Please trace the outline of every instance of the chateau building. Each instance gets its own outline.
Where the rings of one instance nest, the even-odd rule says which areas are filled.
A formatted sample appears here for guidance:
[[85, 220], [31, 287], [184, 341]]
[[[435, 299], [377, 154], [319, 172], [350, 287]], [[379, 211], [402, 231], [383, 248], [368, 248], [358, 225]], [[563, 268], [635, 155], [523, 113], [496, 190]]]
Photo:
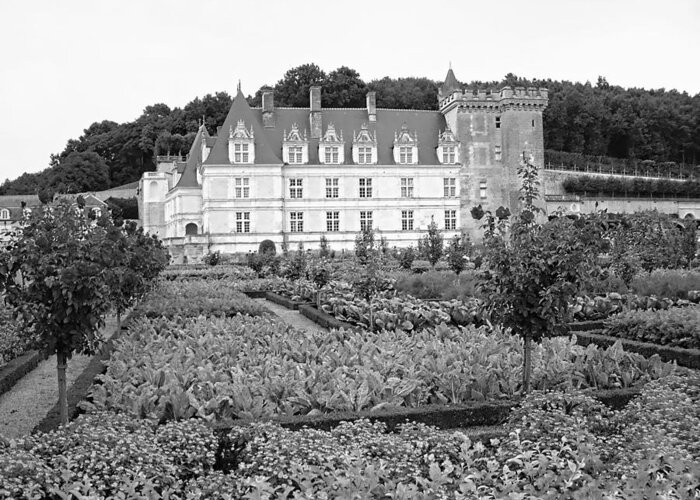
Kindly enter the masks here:
[[229, 253], [254, 251], [265, 238], [294, 250], [300, 241], [308, 248], [316, 248], [323, 234], [333, 249], [352, 249], [356, 234], [364, 227], [373, 228], [394, 247], [414, 245], [434, 220], [447, 238], [464, 231], [476, 238], [481, 231], [469, 212], [476, 204], [494, 210], [501, 205], [516, 210], [520, 183], [516, 172], [524, 153], [533, 158], [536, 165], [543, 165], [542, 112], [548, 101], [547, 89], [505, 87], [497, 92], [462, 90], [451, 68], [439, 93], [439, 111], [377, 109], [375, 92], [368, 92], [364, 109], [324, 109], [321, 105], [321, 87], [311, 87], [309, 108], [275, 107], [273, 90], [264, 90], [261, 108], [251, 108], [239, 88], [230, 110], [216, 137], [210, 136], [202, 124], [187, 158], [160, 157], [157, 172], [146, 172], [140, 181], [139, 211], [143, 227], [164, 240], [177, 260], [185, 255], [197, 258], [210, 251]]

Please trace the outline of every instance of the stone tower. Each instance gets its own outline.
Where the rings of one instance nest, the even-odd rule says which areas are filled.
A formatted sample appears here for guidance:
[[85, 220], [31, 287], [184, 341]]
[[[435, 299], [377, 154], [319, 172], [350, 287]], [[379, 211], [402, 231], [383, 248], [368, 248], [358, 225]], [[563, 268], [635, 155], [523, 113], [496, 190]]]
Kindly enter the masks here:
[[547, 89], [503, 87], [500, 92], [463, 90], [450, 67], [439, 93], [439, 108], [445, 117], [447, 126], [454, 132], [461, 146], [460, 197], [460, 218], [464, 230], [474, 239], [479, 239], [482, 234], [479, 222], [473, 220], [470, 213], [471, 208], [478, 205], [493, 212], [500, 206], [507, 207], [513, 212], [517, 210], [520, 181], [517, 175], [517, 170], [524, 154], [531, 156], [538, 167], [543, 168], [544, 159], [542, 113], [548, 102]]

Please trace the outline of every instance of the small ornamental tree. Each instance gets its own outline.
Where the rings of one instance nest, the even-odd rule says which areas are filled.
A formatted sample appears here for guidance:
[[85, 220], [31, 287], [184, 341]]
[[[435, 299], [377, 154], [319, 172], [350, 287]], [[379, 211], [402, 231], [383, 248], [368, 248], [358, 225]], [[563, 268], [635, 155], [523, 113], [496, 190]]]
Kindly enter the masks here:
[[428, 230], [419, 243], [419, 247], [423, 254], [422, 256], [429, 261], [433, 267], [443, 255], [443, 236], [433, 218], [431, 222], [428, 226]]
[[597, 268], [597, 255], [603, 246], [603, 226], [596, 215], [587, 219], [581, 218], [573, 221], [565, 217], [559, 217], [547, 223], [536, 222], [536, 214], [542, 210], [535, 205], [538, 195], [537, 166], [525, 158], [518, 171], [523, 180], [520, 197], [522, 209], [509, 227], [504, 218], [498, 218], [490, 213], [476, 210], [475, 215], [486, 216], [484, 250], [487, 269], [478, 276], [477, 283], [493, 320], [523, 338], [524, 346], [522, 387], [525, 394], [530, 391], [532, 341], [539, 342], [545, 337], [566, 333], [571, 314], [569, 303], [577, 294], [581, 285]]
[[448, 264], [451, 270], [458, 274], [466, 268], [471, 251], [471, 243], [467, 235], [455, 235], [450, 241], [445, 252]]
[[86, 218], [82, 206], [77, 207], [65, 199], [55, 204], [35, 208], [26, 218], [12, 240], [0, 256], [0, 285], [4, 290], [6, 300], [26, 326], [34, 328], [37, 333], [38, 347], [46, 357], [56, 354], [61, 423], [67, 423], [66, 365], [73, 353], [94, 354], [101, 342], [100, 329], [111, 306], [108, 283], [112, 272], [115, 256], [109, 218], [102, 218], [96, 223]]
[[362, 264], [366, 264], [375, 250], [375, 234], [373, 229], [369, 228], [364, 228], [356, 235], [355, 242], [355, 254], [358, 260]]

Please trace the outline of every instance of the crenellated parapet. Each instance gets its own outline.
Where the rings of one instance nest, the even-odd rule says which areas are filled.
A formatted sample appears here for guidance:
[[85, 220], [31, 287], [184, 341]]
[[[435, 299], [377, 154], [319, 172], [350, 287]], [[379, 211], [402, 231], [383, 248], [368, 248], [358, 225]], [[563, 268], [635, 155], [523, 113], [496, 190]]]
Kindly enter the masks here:
[[483, 112], [493, 112], [497, 113], [507, 110], [542, 110], [548, 105], [548, 92], [547, 88], [523, 87], [512, 88], [507, 85], [497, 92], [479, 89], [455, 90], [440, 99], [439, 106], [441, 112], [446, 113], [454, 109], [469, 111], [477, 110]]

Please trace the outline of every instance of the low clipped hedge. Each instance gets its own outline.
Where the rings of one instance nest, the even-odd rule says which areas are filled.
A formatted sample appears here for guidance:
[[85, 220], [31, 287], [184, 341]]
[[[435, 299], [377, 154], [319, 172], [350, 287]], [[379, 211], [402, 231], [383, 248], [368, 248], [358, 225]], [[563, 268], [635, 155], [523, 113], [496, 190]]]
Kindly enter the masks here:
[[611, 317], [605, 320], [603, 334], [632, 340], [688, 349], [700, 349], [700, 306], [695, 305], [690, 307], [674, 307], [664, 310], [651, 311], [641, 310], [628, 311]]

